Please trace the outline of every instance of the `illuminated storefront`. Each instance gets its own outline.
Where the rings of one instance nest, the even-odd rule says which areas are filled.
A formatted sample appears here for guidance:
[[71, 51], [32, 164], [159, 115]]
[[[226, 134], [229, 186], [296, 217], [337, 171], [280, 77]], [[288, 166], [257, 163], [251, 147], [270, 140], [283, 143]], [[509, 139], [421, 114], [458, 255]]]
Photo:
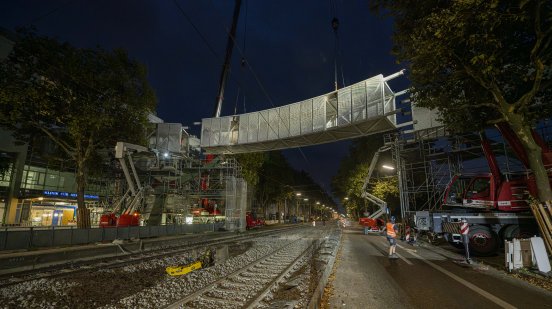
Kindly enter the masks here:
[[[25, 192], [25, 197], [19, 199], [15, 210], [13, 213], [13, 222], [19, 222], [25, 226], [71, 226], [76, 225], [76, 212], [77, 206], [76, 197], [76, 193], [44, 190], [46, 191], [42, 191], [29, 190]], [[103, 208], [97, 207], [98, 196], [94, 195], [85, 195], [85, 201], [92, 214], [103, 213]]]

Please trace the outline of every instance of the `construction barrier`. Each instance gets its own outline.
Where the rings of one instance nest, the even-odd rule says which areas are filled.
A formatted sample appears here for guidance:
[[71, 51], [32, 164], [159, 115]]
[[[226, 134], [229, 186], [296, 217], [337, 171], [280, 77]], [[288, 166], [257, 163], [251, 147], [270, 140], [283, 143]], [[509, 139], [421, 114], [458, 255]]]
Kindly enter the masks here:
[[552, 202], [549, 201], [544, 204], [538, 203], [531, 203], [530, 206], [533, 214], [537, 222], [542, 235], [543, 240], [545, 244], [549, 254], [552, 254]]
[[125, 240], [133, 238], [145, 238], [207, 232], [211, 231], [215, 231], [224, 226], [224, 222], [207, 224], [177, 224], [171, 225], [149, 226], [110, 227], [102, 228], [91, 228], [87, 229], [60, 227], [5, 228], [0, 231], [0, 250], [12, 250], [51, 247], [91, 244], [91, 243], [112, 241], [116, 239]]

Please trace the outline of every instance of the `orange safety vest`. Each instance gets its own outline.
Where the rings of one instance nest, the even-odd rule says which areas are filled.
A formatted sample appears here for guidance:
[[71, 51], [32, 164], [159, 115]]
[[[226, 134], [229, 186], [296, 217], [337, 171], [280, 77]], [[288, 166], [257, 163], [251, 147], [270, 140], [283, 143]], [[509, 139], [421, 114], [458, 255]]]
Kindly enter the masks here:
[[386, 225], [387, 231], [387, 236], [392, 238], [396, 238], [396, 232], [395, 234], [394, 224], [390, 222], [389, 221]]

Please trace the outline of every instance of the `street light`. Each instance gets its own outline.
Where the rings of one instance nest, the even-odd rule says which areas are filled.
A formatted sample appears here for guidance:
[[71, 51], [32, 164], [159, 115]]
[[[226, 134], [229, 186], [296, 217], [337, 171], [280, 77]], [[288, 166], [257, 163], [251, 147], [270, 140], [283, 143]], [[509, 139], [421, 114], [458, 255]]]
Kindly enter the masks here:
[[389, 170], [394, 170], [395, 168], [393, 166], [387, 165], [382, 165], [382, 168]]
[[299, 192], [295, 194], [297, 195], [295, 196], [299, 196], [303, 195]]

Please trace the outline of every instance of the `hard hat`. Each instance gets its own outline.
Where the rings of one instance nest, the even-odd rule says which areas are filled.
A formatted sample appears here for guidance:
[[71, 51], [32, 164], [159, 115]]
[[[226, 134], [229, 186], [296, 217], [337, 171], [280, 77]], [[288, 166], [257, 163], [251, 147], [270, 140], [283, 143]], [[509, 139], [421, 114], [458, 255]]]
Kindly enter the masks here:
[[392, 222], [395, 222], [396, 218], [393, 216], [391, 216], [390, 219]]

